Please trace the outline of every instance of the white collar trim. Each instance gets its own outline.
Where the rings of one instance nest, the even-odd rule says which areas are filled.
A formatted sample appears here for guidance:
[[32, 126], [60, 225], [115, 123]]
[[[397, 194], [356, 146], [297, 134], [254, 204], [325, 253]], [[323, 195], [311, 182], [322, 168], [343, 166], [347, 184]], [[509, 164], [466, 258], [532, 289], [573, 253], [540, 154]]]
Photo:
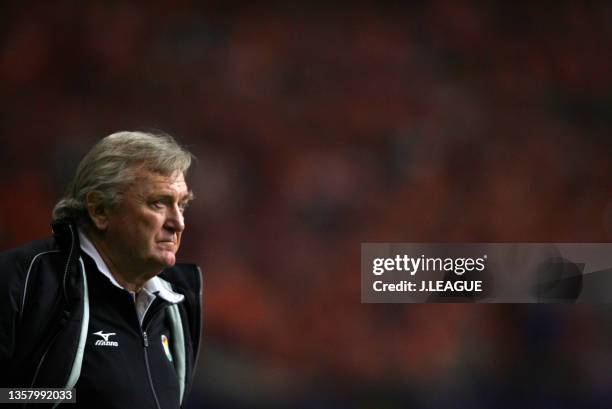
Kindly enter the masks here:
[[[112, 274], [96, 248], [81, 228], [79, 228], [78, 231], [81, 249], [94, 260], [98, 270], [109, 279], [111, 283], [117, 287], [127, 291], [124, 287], [120, 285]], [[152, 294], [160, 296], [163, 299], [173, 304], [183, 301], [184, 297], [183, 295], [173, 291], [170, 283], [157, 276], [155, 276], [147, 281], [142, 287]]]

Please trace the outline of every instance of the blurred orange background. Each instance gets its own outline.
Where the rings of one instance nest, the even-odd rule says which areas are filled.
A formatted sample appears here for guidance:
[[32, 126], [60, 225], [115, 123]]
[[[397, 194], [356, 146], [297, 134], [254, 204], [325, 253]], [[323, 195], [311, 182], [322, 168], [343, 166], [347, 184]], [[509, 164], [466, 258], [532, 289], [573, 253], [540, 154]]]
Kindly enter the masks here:
[[612, 328], [608, 306], [432, 305], [369, 305], [360, 303], [360, 242], [609, 242], [612, 238], [612, 52], [612, 4], [604, 2], [480, 2], [447, 0], [428, 2], [370, 1], [225, 3], [217, 1], [95, 2], [4, 2], [0, 7], [0, 156], [4, 176], [0, 181], [0, 249], [5, 249], [50, 234], [50, 213], [85, 152], [100, 138], [117, 130], [156, 128], [171, 133], [199, 158], [187, 180], [198, 198], [189, 209], [180, 258], [200, 263], [205, 273], [205, 334], [190, 408], [516, 408], [592, 408], [612, 406]]

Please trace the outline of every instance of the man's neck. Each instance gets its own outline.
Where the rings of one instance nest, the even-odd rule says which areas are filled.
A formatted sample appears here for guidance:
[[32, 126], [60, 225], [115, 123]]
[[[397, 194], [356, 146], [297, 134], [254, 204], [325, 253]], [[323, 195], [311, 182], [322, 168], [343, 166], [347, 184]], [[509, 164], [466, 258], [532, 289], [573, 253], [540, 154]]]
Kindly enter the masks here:
[[115, 256], [107, 242], [101, 234], [90, 229], [86, 229], [86, 234], [100, 255], [111, 274], [120, 285], [128, 291], [137, 293], [151, 277], [155, 276], [157, 274], [148, 274], [135, 271], [127, 266], [121, 265], [116, 261], [121, 257]]

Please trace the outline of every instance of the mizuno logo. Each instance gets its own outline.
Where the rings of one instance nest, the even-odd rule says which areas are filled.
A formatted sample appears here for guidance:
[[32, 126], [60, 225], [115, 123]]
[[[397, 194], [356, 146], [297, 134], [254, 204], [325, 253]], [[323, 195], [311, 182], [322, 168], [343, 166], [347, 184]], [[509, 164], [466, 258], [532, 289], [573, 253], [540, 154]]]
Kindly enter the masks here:
[[103, 339], [98, 339], [95, 343], [96, 346], [111, 346], [115, 347], [119, 346], [117, 341], [110, 341], [107, 339], [111, 336], [116, 335], [116, 333], [104, 333], [101, 331], [97, 331], [99, 332], [93, 333], [93, 335], [97, 335], [101, 337]]

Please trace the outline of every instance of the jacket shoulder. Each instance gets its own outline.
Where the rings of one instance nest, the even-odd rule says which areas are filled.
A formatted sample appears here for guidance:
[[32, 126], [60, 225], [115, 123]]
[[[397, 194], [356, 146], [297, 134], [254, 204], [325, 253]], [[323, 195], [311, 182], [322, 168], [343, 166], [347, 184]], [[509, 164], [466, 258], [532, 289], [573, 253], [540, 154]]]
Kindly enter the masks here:
[[34, 257], [39, 256], [45, 253], [55, 252], [59, 250], [54, 238], [52, 236], [42, 239], [33, 241], [15, 248], [0, 252], [0, 271], [5, 271], [5, 269], [13, 269], [17, 266], [22, 266], [25, 264], [29, 264]]
[[[34, 241], [13, 249], [0, 253], [0, 312], [5, 312], [9, 309], [21, 311], [25, 295], [25, 288], [30, 293], [39, 289], [46, 289], [50, 291], [58, 280], [56, 276], [48, 273], [57, 269], [51, 267], [57, 265], [59, 261], [63, 257], [53, 237]], [[48, 274], [41, 274], [42, 271]]]
[[164, 279], [176, 287], [183, 290], [187, 290], [197, 295], [198, 295], [201, 290], [202, 282], [202, 276], [200, 268], [196, 264], [178, 263], [174, 266], [166, 269], [159, 275]]
[[37, 240], [9, 250], [0, 253], [0, 281], [3, 282], [16, 274], [19, 275], [26, 274], [36, 260], [49, 254], [56, 253], [60, 251], [53, 237], [49, 237], [43, 239]]

